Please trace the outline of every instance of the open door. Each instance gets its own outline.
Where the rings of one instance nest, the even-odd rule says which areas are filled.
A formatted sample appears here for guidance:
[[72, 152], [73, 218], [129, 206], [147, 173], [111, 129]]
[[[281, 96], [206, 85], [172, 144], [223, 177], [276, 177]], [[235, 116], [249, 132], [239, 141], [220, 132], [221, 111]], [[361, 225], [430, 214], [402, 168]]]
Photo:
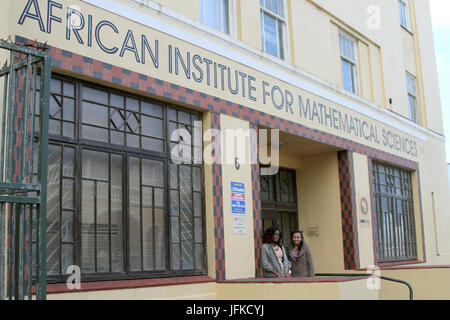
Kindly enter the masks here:
[[265, 176], [261, 175], [261, 201], [262, 209], [263, 231], [264, 231], [271, 226], [276, 226], [281, 230], [282, 236], [282, 241], [283, 245], [288, 246], [290, 242], [290, 232], [298, 229], [298, 212], [296, 188], [296, 173], [294, 170], [284, 169], [280, 168], [277, 174], [272, 176]]

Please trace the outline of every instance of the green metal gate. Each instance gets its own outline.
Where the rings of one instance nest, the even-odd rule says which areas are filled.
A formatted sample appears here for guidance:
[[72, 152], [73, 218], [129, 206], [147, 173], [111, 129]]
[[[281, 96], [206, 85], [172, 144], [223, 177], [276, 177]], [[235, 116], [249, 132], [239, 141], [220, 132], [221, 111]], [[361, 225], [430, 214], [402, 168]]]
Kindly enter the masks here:
[[[0, 68], [0, 183], [0, 300], [10, 299], [23, 300], [27, 297], [30, 301], [34, 295], [33, 284], [35, 284], [36, 299], [46, 299], [46, 222], [47, 200], [47, 160], [49, 99], [51, 72], [51, 54], [44, 47], [13, 44], [8, 41], [0, 40], [0, 63], [4, 66]], [[35, 112], [39, 110], [40, 118], [36, 117]], [[40, 89], [39, 99], [36, 89]]]

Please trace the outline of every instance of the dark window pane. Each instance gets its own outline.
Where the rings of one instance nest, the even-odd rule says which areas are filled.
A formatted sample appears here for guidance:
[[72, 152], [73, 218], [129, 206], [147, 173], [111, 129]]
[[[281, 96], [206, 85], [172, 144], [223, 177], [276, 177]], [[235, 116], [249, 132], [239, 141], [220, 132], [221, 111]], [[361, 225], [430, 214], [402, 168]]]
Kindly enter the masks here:
[[61, 167], [61, 158], [62, 148], [58, 146], [49, 145], [48, 152], [48, 174], [47, 197], [47, 270], [48, 274], [60, 274], [60, 263], [59, 259], [61, 247], [60, 240], [61, 225], [60, 216], [61, 205], [60, 202], [60, 191], [61, 177], [60, 173]]
[[166, 242], [165, 237], [166, 233], [165, 212], [165, 194], [163, 189], [154, 188], [155, 198], [154, 204], [155, 206], [155, 223], [154, 227], [155, 239], [155, 266], [157, 270], [165, 270], [166, 266]]
[[186, 112], [180, 111], [178, 111], [178, 120], [179, 122], [184, 124], [191, 125], [190, 115], [191, 114]]
[[105, 142], [108, 142], [108, 133], [107, 129], [103, 129], [85, 125], [84, 124], [82, 128], [83, 132], [83, 137], [89, 139]]
[[75, 97], [75, 85], [72, 83], [66, 82], [65, 80], [63, 88], [64, 90], [64, 95], [67, 96], [71, 97]]
[[145, 135], [158, 138], [163, 138], [163, 120], [162, 120], [155, 118], [150, 117], [142, 116], [142, 134]]
[[142, 149], [143, 149], [160, 152], [164, 152], [164, 141], [159, 139], [148, 138], [146, 137], [142, 137]]
[[82, 164], [83, 178], [87, 178], [103, 180], [109, 180], [109, 165], [108, 167], [109, 159], [109, 155], [106, 153], [88, 150], [83, 150]]
[[90, 124], [103, 127], [108, 127], [108, 108], [106, 107], [91, 103], [85, 102], [83, 102], [82, 107], [82, 119], [83, 123], [88, 124]]
[[62, 89], [62, 81], [54, 78], [52, 78], [50, 87], [51, 93], [56, 93], [60, 94]]
[[62, 196], [62, 207], [65, 209], [73, 209], [74, 207], [74, 201], [75, 181], [72, 179], [63, 179]]
[[62, 274], [67, 274], [67, 268], [72, 265], [74, 265], [74, 245], [71, 243], [63, 243], [62, 246], [61, 260], [62, 266]]
[[123, 108], [124, 108], [124, 96], [115, 94], [111, 94], [110, 97], [111, 101], [111, 105], [116, 107]]
[[170, 201], [171, 215], [178, 216], [179, 214], [179, 192], [177, 191], [172, 190], [170, 194], [171, 196]]
[[139, 101], [135, 99], [127, 97], [126, 100], [126, 106], [127, 110], [139, 112]]
[[154, 270], [154, 243], [153, 238], [154, 234], [153, 217], [153, 188], [142, 187], [142, 223], [143, 237], [142, 241], [143, 245], [143, 256], [144, 270]]
[[105, 182], [97, 182], [96, 199], [97, 208], [96, 209], [96, 216], [97, 250], [97, 272], [110, 272], [110, 245], [109, 236], [110, 232], [109, 217], [109, 183]]
[[141, 112], [145, 114], [163, 118], [163, 109], [161, 106], [145, 102], [142, 102], [141, 104], [141, 108], [142, 108]]
[[64, 98], [63, 111], [63, 119], [69, 121], [74, 121], [75, 119], [75, 100], [73, 99], [68, 98]]
[[127, 146], [134, 147], [134, 148], [138, 148], [140, 147], [139, 142], [139, 136], [137, 135], [131, 134], [127, 134], [126, 136], [127, 142]]
[[140, 161], [136, 158], [130, 158], [129, 163], [129, 233], [130, 241], [129, 245], [130, 249], [130, 267], [131, 271], [140, 271], [142, 268], [142, 264], [141, 257], [142, 259], [141, 244], [141, 205], [140, 186], [141, 188], [140, 178], [141, 174], [140, 169]]
[[57, 119], [61, 119], [61, 112], [63, 104], [62, 103], [62, 98], [59, 96], [52, 94], [50, 96], [49, 113], [49, 117], [52, 118]]
[[49, 129], [49, 134], [60, 135], [61, 135], [61, 122], [57, 120], [50, 119], [49, 122], [49, 126], [48, 131]]
[[82, 227], [81, 225], [82, 247], [81, 249], [82, 253], [82, 271], [88, 273], [95, 272], [95, 258], [96, 254], [95, 239], [95, 204], [94, 200], [95, 190], [93, 181], [83, 181], [82, 186]]
[[105, 91], [100, 90], [88, 87], [83, 87], [83, 99], [99, 103], [106, 105], [108, 104], [108, 93]]
[[172, 244], [171, 249], [172, 247], [171, 254], [172, 252], [171, 259], [171, 266], [172, 270], [180, 270], [181, 268], [181, 259], [180, 261], [181, 253], [181, 249], [179, 244]]
[[111, 158], [111, 252], [112, 272], [120, 272], [124, 271], [123, 262], [123, 214], [122, 193], [123, 195], [122, 181], [123, 163], [122, 156], [112, 155]]
[[194, 167], [193, 170], [193, 190], [196, 191], [201, 191], [201, 169], [197, 167]]
[[75, 128], [74, 124], [65, 122], [63, 124], [63, 134], [64, 136], [73, 138], [75, 136], [75, 132], [74, 130]]
[[111, 131], [111, 143], [116, 144], [123, 145], [124, 143], [124, 133], [116, 131]]
[[158, 161], [143, 159], [142, 162], [142, 184], [150, 186], [157, 186], [164, 187], [164, 162]]
[[201, 217], [202, 215], [202, 197], [201, 193], [195, 192], [194, 195], [194, 205], [193, 203], [194, 209], [194, 216], [197, 217]]
[[62, 214], [62, 227], [61, 225], [62, 233], [62, 241], [71, 242], [75, 241], [74, 232], [74, 213], [70, 211], [63, 211]]
[[75, 173], [74, 166], [75, 168], [75, 149], [68, 147], [64, 147], [63, 160], [63, 175], [67, 177], [74, 177]]

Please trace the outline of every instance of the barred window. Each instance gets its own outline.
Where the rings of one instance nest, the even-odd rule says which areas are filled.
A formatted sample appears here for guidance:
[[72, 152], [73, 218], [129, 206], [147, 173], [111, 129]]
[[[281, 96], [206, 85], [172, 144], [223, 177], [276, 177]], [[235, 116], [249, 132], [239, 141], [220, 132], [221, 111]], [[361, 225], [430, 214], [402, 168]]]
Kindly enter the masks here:
[[200, 113], [163, 104], [126, 93], [67, 78], [53, 75], [51, 91], [50, 132], [48, 159], [47, 269], [50, 282], [65, 281], [68, 265], [80, 266], [84, 280], [129, 279], [131, 278], [202, 274], [206, 273], [204, 198], [202, 155], [202, 118]]
[[378, 244], [377, 251], [379, 262], [403, 261], [417, 259], [417, 251], [416, 234], [414, 216], [413, 193], [410, 172], [402, 169], [378, 162], [373, 162], [373, 185], [375, 205]]

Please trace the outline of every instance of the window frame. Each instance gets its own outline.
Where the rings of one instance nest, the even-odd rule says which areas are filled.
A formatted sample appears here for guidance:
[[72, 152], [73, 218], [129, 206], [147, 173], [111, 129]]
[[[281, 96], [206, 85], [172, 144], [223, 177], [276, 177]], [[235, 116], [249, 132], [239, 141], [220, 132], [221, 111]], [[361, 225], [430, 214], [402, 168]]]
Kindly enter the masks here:
[[[206, 226], [205, 177], [203, 162], [195, 162], [193, 158], [190, 163], [180, 165], [188, 165], [192, 173], [196, 167], [200, 174], [200, 191], [194, 191], [201, 194], [201, 229], [202, 265], [196, 269], [196, 258], [195, 251], [196, 245], [194, 225], [195, 218], [193, 210], [191, 219], [193, 223], [190, 230], [193, 244], [193, 269], [185, 270], [173, 270], [171, 260], [172, 256], [171, 249], [172, 244], [171, 237], [171, 211], [170, 194], [171, 190], [170, 179], [170, 168], [171, 160], [169, 122], [168, 109], [189, 113], [192, 126], [195, 120], [191, 115], [197, 115], [199, 120], [203, 122], [202, 112], [192, 109], [184, 108], [174, 105], [153, 100], [149, 98], [106, 86], [102, 86], [91, 82], [54, 73], [51, 78], [70, 82], [75, 84], [75, 121], [74, 137], [69, 137], [61, 135], [49, 134], [49, 144], [64, 148], [73, 148], [75, 152], [74, 177], [74, 218], [73, 235], [74, 239], [73, 260], [74, 265], [80, 265], [82, 280], [87, 282], [92, 281], [126, 280], [148, 278], [206, 275], [208, 270], [207, 259]], [[82, 190], [82, 155], [84, 150], [90, 150], [109, 154], [110, 159], [113, 154], [122, 156], [122, 244], [123, 272], [104, 272], [84, 273], [82, 266]], [[163, 109], [164, 126], [163, 128], [164, 152], [135, 148], [125, 144], [121, 145], [87, 139], [82, 136], [82, 105], [83, 99], [82, 86], [98, 89], [110, 94], [116, 94], [143, 102], [160, 105]], [[131, 271], [130, 258], [130, 236], [129, 221], [130, 213], [128, 200], [130, 188], [128, 162], [132, 157], [160, 161], [164, 162], [164, 179], [163, 186], [165, 197], [164, 219], [165, 223], [164, 233], [165, 253], [165, 271]], [[63, 269], [61, 274], [47, 274], [48, 283], [59, 283], [67, 281], [68, 276]], [[62, 256], [62, 249], [63, 241], [58, 241], [59, 255]], [[194, 151], [194, 135], [192, 135], [191, 155]], [[62, 182], [63, 178], [61, 174], [59, 190], [63, 189]], [[61, 201], [59, 216], [62, 216], [63, 207]], [[39, 140], [39, 133], [35, 132], [35, 138]], [[60, 171], [62, 172], [63, 160], [61, 160]], [[59, 270], [63, 261], [59, 259]], [[203, 140], [201, 140], [202, 154], [203, 154]], [[194, 202], [190, 205], [194, 211]], [[62, 219], [59, 223], [62, 228]], [[109, 123], [107, 127], [113, 127]], [[194, 188], [191, 182], [191, 190]], [[59, 197], [63, 197], [61, 191]], [[113, 108], [110, 103], [109, 108]], [[62, 238], [62, 234], [58, 236]]]
[[[412, 182], [412, 171], [398, 167], [373, 159], [372, 162], [372, 193], [374, 204], [374, 216], [376, 228], [374, 231], [376, 235], [377, 243], [376, 253], [377, 262], [381, 264], [385, 263], [415, 261], [418, 259], [418, 240], [416, 226], [414, 200], [414, 190]], [[387, 216], [383, 209], [383, 199], [387, 207]], [[399, 209], [399, 201], [401, 204], [401, 212]], [[381, 175], [384, 175], [384, 179], [380, 179]], [[400, 185], [396, 185], [398, 180]], [[400, 224], [403, 228], [399, 229]]]
[[[358, 39], [347, 32], [341, 29], [339, 31], [339, 53], [340, 59], [342, 88], [347, 92], [352, 94], [359, 95], [360, 87], [359, 70]], [[353, 85], [352, 88], [354, 89], [351, 91], [346, 89], [344, 84], [345, 82], [343, 69], [343, 65], [344, 61], [350, 65], [352, 70], [351, 74], [352, 78], [351, 81]], [[342, 54], [343, 49], [341, 45], [342, 45], [342, 39], [350, 41], [354, 44], [353, 53], [355, 59], [353, 60], [349, 57]]]
[[[277, 9], [279, 3], [282, 3], [283, 16], [281, 16], [276, 12], [272, 10], [265, 7], [265, 0], [260, 0], [259, 8], [260, 10], [260, 21], [261, 29], [260, 27], [261, 37], [261, 51], [271, 56], [284, 61], [288, 61], [289, 58], [288, 45], [287, 10], [285, 0], [277, 0]], [[265, 14], [271, 18], [275, 19], [276, 23], [277, 49], [277, 54], [276, 56], [266, 51], [265, 44], [264, 19]], [[280, 39], [280, 24], [281, 26], [281, 33], [282, 39]], [[271, 7], [273, 2], [274, 1], [270, 0]]]
[[[415, 76], [408, 72], [406, 72], [407, 95], [408, 97], [409, 116], [409, 120], [410, 120], [416, 123], [419, 123], [419, 109], [417, 91], [417, 79]], [[410, 84], [409, 86], [410, 81], [412, 82], [414, 89], [412, 92], [410, 89]], [[411, 105], [411, 102], [413, 102], [413, 105]]]
[[409, 31], [411, 31], [410, 28], [411, 21], [410, 20], [409, 5], [408, 0], [398, 0], [399, 16], [400, 21], [400, 25], [404, 28]]
[[[210, 0], [199, 0], [199, 17], [200, 22], [207, 26], [225, 34], [231, 36], [234, 34], [234, 22], [232, 17], [234, 17], [234, 6], [235, 8], [234, 0], [226, 0], [227, 4], [225, 17], [227, 18], [227, 21], [222, 21], [221, 28], [219, 29], [211, 25], [206, 22], [206, 18], [205, 1], [212, 1]], [[224, 11], [223, 0], [214, 0], [216, 1], [220, 1], [221, 13], [221, 20], [224, 16]]]

